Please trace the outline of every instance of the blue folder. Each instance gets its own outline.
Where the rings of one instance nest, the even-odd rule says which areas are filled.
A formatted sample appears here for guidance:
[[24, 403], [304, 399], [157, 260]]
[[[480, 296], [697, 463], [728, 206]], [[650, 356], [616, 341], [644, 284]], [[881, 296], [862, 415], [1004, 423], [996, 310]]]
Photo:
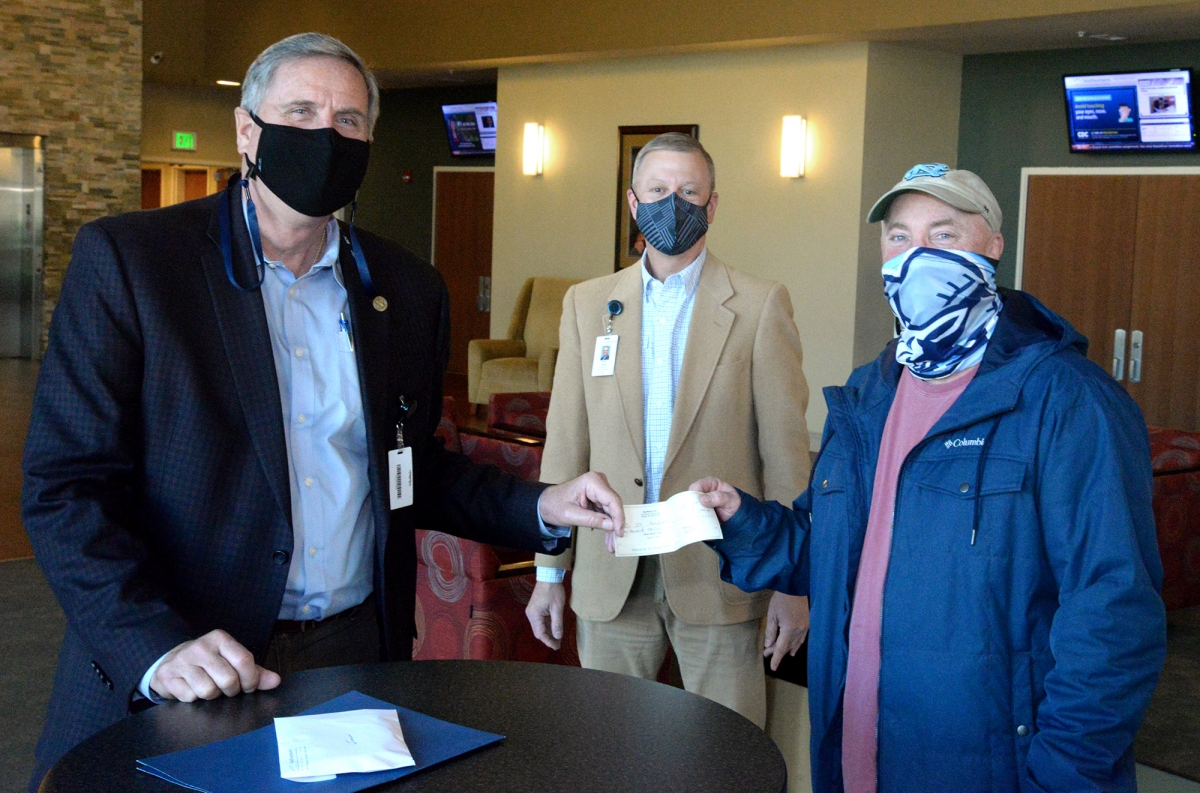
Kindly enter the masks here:
[[209, 793], [351, 793], [400, 778], [502, 740], [503, 736], [457, 725], [381, 701], [353, 690], [299, 715], [321, 714], [363, 709], [395, 709], [416, 766], [378, 772], [345, 774], [324, 782], [294, 782], [280, 777], [278, 746], [273, 723], [245, 734], [211, 744], [137, 761], [139, 770], [186, 788]]

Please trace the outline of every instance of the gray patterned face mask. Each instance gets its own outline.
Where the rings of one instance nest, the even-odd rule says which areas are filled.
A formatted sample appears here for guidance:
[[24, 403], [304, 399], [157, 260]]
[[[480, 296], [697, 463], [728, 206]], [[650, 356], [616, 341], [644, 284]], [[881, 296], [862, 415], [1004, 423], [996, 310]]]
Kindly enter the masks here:
[[635, 217], [636, 225], [645, 237], [649, 245], [664, 254], [672, 256], [685, 252], [698, 242], [708, 231], [707, 206], [693, 204], [673, 194], [652, 203], [639, 203]]

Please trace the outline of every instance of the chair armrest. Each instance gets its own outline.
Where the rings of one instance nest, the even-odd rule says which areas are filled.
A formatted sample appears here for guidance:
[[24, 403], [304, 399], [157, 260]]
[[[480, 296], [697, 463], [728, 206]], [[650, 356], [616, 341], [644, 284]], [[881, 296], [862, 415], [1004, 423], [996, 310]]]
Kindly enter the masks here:
[[468, 350], [468, 380], [469, 400], [473, 403], [478, 403], [477, 393], [482, 375], [482, 366], [486, 361], [499, 358], [518, 357], [525, 357], [525, 341], [509, 339], [477, 339], [469, 341]]
[[557, 347], [543, 350], [538, 361], [538, 387], [539, 391], [551, 391], [553, 384], [557, 358], [559, 350]]

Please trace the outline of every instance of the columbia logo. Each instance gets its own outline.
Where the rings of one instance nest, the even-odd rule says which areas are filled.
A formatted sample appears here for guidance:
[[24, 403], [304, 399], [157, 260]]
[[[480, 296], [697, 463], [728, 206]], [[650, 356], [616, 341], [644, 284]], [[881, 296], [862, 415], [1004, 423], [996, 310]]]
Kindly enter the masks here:
[[948, 449], [952, 448], [971, 447], [975, 446], [982, 447], [984, 444], [984, 438], [968, 439], [959, 438], [945, 441], [945, 447]]

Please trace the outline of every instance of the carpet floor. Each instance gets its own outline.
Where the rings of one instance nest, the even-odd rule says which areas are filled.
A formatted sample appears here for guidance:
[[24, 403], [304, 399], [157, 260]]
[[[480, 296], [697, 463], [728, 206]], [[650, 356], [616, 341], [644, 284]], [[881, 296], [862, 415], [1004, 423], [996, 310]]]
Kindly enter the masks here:
[[[57, 655], [65, 624], [64, 617], [34, 560], [0, 562], [0, 793], [23, 793], [33, 768], [33, 749], [42, 726], [50, 692]], [[1180, 779], [1139, 768], [1141, 788], [1146, 793], [1191, 793], [1200, 787], [1183, 779], [1200, 781], [1200, 607], [1169, 614], [1168, 657], [1160, 682], [1135, 743], [1138, 762], [1173, 774]]]

